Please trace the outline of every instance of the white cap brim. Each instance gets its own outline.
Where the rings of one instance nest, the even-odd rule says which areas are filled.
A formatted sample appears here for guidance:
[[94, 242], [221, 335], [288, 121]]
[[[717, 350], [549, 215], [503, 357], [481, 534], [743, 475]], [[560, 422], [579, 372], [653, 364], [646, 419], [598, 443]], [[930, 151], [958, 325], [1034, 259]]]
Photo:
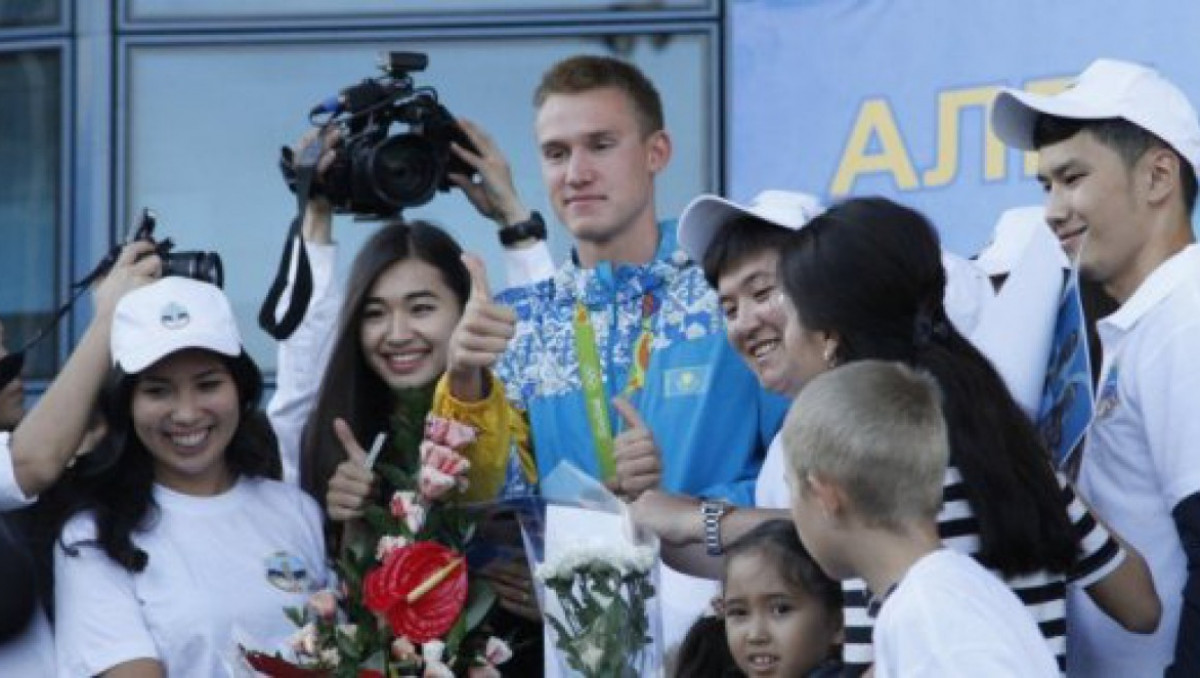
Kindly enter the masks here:
[[788, 230], [797, 231], [825, 210], [818, 199], [805, 193], [781, 190], [768, 190], [760, 193], [746, 207], [713, 194], [704, 194], [692, 200], [684, 210], [679, 219], [678, 236], [680, 245], [694, 261], [701, 263], [718, 230], [728, 222], [741, 218], [751, 218]]
[[1005, 89], [997, 96], [992, 111], [992, 123], [996, 136], [1007, 145], [1024, 150], [1036, 150], [1034, 142], [1034, 129], [1038, 116], [1043, 114], [1070, 119], [1093, 120], [1120, 117], [1120, 113], [1110, 108], [1092, 105], [1060, 95], [1051, 96], [1009, 89]]

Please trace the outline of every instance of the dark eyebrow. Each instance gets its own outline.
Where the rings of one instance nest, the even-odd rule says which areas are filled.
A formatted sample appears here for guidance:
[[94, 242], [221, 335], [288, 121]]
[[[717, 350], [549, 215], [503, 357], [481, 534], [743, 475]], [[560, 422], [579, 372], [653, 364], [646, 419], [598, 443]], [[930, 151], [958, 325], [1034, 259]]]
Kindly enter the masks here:
[[[430, 298], [434, 300], [440, 300], [439, 296], [431, 290], [425, 289], [410, 292], [404, 295], [402, 299], [405, 302], [410, 302], [424, 298]], [[366, 299], [363, 305], [367, 306], [371, 304], [387, 305], [387, 300], [381, 297], [375, 296], [371, 296]]]
[[1069, 159], [1054, 167], [1050, 168], [1049, 172], [1045, 172], [1039, 171], [1037, 175], [1038, 181], [1044, 183], [1051, 178], [1057, 178], [1061, 179], [1063, 175], [1073, 170], [1077, 170], [1081, 167], [1081, 163], [1076, 159]]

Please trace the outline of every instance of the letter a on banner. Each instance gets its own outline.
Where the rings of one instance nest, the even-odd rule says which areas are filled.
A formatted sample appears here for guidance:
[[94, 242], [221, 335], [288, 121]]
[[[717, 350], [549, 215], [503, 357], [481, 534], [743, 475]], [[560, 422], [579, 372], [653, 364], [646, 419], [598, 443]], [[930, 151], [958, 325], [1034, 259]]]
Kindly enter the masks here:
[[[884, 172], [891, 174], [898, 188], [902, 190], [911, 190], [918, 186], [916, 173], [888, 103], [882, 99], [873, 99], [865, 101], [860, 110], [849, 140], [843, 153], [831, 189], [831, 194], [836, 196], [848, 194], [859, 175]], [[878, 152], [870, 152], [873, 138], [878, 140]]]

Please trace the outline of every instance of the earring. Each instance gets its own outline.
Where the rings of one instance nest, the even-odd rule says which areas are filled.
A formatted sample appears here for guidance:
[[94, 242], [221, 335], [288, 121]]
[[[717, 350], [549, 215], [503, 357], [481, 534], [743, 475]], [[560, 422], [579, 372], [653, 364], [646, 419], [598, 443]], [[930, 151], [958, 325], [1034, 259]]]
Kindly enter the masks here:
[[835, 354], [836, 348], [835, 344], [827, 343], [824, 349], [823, 358], [829, 368], [834, 368], [837, 364], [837, 360]]

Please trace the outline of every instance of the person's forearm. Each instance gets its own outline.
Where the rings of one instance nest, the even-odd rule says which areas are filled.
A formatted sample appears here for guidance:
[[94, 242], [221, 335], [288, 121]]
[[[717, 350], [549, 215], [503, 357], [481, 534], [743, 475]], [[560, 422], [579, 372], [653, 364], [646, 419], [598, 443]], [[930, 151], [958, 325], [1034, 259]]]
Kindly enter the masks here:
[[37, 404], [24, 418], [13, 432], [10, 443], [16, 481], [25, 495], [31, 497], [41, 493], [55, 482], [76, 453], [89, 424], [92, 412], [109, 367], [109, 339], [111, 315], [93, 321], [86, 331], [80, 343]]

